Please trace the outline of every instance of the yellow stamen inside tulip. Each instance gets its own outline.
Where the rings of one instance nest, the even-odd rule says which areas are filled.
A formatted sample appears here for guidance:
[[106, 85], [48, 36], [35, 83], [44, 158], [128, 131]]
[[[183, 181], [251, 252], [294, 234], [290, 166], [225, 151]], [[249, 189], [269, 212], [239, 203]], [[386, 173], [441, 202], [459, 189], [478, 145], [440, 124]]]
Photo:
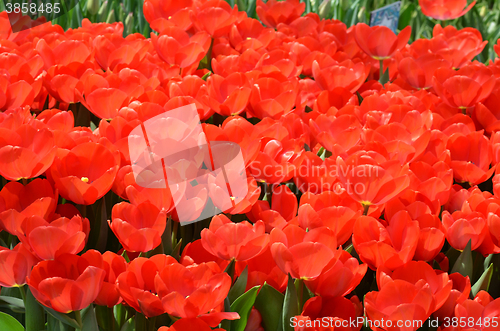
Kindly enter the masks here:
[[88, 181], [90, 180], [86, 177], [82, 177], [81, 180], [82, 181], [86, 183], [90, 182]]

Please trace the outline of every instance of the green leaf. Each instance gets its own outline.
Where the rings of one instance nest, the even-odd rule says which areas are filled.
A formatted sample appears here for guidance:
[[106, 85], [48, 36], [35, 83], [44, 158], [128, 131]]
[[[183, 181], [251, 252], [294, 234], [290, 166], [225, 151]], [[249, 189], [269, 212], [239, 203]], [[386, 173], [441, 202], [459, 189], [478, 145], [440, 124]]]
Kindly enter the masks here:
[[255, 18], [257, 18], [256, 9], [256, 0], [248, 0], [247, 5], [247, 10], [246, 10], [248, 17]]
[[135, 317], [133, 317], [126, 321], [125, 323], [122, 327], [120, 331], [135, 331], [135, 320], [134, 322]]
[[387, 68], [387, 69], [383, 74], [380, 79], [381, 80], [379, 80], [382, 85], [383, 86], [390, 81], [389, 72], [389, 68]]
[[471, 250], [471, 241], [470, 239], [466, 247], [460, 255], [454, 265], [452, 269], [451, 273], [453, 273], [457, 272], [463, 275], [464, 277], [469, 276], [469, 279], [472, 279], [473, 269], [473, 262]]
[[202, 80], [207, 81], [208, 77], [213, 73], [211, 72], [207, 72], [202, 78]]
[[299, 312], [301, 311], [304, 305], [310, 298], [314, 296], [309, 290], [306, 286], [303, 280], [299, 279], [295, 279], [295, 287], [297, 292], [299, 307]]
[[276, 317], [282, 316], [282, 310], [284, 299], [284, 295], [268, 284], [264, 282], [264, 284], [259, 292], [255, 301], [255, 308], [260, 312], [262, 319], [262, 325], [266, 331], [281, 330], [280, 325], [281, 319]]
[[23, 331], [25, 330], [23, 326], [13, 317], [5, 313], [1, 312], [0, 313], [0, 330], [13, 331]]
[[237, 298], [244, 294], [247, 285], [248, 273], [248, 266], [245, 267], [245, 268], [238, 278], [229, 291], [228, 296], [230, 303], [233, 304]]
[[488, 291], [491, 280], [493, 273], [493, 264], [490, 264], [490, 266], [484, 272], [476, 283], [472, 286], [471, 290], [471, 294], [472, 298], [474, 298], [480, 290]]
[[[229, 320], [223, 320], [220, 325], [220, 329], [221, 328], [227, 331], [231, 331], [231, 321]], [[231, 305], [230, 305], [228, 297], [226, 297], [224, 301], [224, 311], [226, 312], [230, 312], [231, 310]]]
[[15, 307], [18, 308], [24, 309], [25, 307], [23, 300], [18, 298], [7, 296], [2, 296], [4, 295], [0, 296], [0, 303], [4, 303]]
[[81, 328], [81, 326], [75, 319], [71, 318], [67, 315], [56, 311], [52, 309], [45, 306], [42, 307], [48, 312], [48, 313], [61, 322], [74, 328], [79, 329]]
[[405, 7], [407, 8], [403, 9], [400, 15], [398, 24], [400, 30], [404, 29], [406, 26], [410, 25], [410, 22], [413, 14], [416, 10], [415, 5], [416, 4], [410, 3]]
[[45, 312], [43, 308], [40, 303], [36, 300], [31, 292], [26, 285], [27, 290], [26, 293], [26, 314], [25, 318], [27, 330], [43, 330], [45, 327]]
[[286, 291], [283, 305], [282, 318], [282, 331], [294, 331], [294, 328], [292, 327], [290, 322], [292, 318], [300, 314], [299, 309], [299, 304], [296, 289], [293, 280], [289, 273], [288, 278], [288, 283]]
[[82, 310], [82, 327], [81, 331], [94, 331], [99, 330], [99, 329], [95, 312], [93, 304], [90, 305], [90, 306]]
[[231, 304], [231, 311], [236, 312], [240, 315], [240, 319], [231, 321], [231, 331], [244, 331], [252, 308], [254, 305], [257, 295], [258, 290], [261, 286], [255, 286], [239, 297]]

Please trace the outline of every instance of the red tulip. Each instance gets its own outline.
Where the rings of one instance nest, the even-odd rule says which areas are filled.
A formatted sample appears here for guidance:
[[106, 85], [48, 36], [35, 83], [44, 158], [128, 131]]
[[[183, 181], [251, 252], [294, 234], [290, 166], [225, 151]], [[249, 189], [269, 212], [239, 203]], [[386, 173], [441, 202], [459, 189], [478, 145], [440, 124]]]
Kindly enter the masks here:
[[37, 121], [29, 124], [25, 124], [15, 128], [0, 128], [0, 174], [7, 179], [16, 181], [22, 178], [30, 178], [37, 177], [45, 172], [51, 166], [56, 154], [56, 149], [54, 143], [54, 138], [52, 132]]
[[157, 25], [161, 25], [161, 22], [169, 23], [180, 27], [184, 30], [187, 30], [191, 27], [192, 23], [189, 17], [189, 13], [193, 4], [193, 0], [184, 0], [180, 1], [174, 0], [147, 0], [144, 1], [143, 10], [145, 18], [150, 24], [153, 29], [159, 31], [156, 27]]
[[453, 284], [452, 280], [450, 280], [447, 273], [435, 270], [428, 264], [422, 261], [412, 261], [392, 271], [389, 270], [383, 266], [377, 269], [377, 282], [379, 289], [383, 289], [383, 287], [397, 279], [403, 280], [411, 283], [415, 285], [422, 280], [428, 283], [434, 296], [435, 304], [435, 309], [441, 308], [448, 298]]
[[451, 214], [445, 210], [442, 214], [442, 220], [446, 235], [448, 241], [452, 247], [458, 250], [464, 250], [470, 240], [471, 242], [471, 250], [477, 249], [483, 241], [487, 233], [487, 224], [483, 215], [478, 212], [468, 212], [456, 211]]
[[355, 26], [354, 35], [355, 39], [359, 47], [369, 56], [377, 60], [383, 60], [391, 58], [396, 52], [406, 46], [411, 34], [411, 28], [409, 25], [396, 36], [394, 32], [385, 26], [380, 26], [370, 27], [364, 23], [359, 23]]
[[271, 251], [274, 259], [279, 267], [285, 274], [289, 274], [294, 278], [308, 280], [313, 280], [317, 278], [329, 264], [334, 257], [337, 250], [337, 246], [335, 234], [331, 230], [326, 227], [317, 228], [307, 232], [295, 225], [289, 224], [282, 230], [276, 228], [272, 230], [270, 235], [271, 241]]
[[92, 266], [97, 267], [105, 271], [105, 275], [102, 287], [98, 295], [95, 300], [95, 303], [102, 306], [106, 306], [110, 308], [122, 302], [122, 298], [119, 292], [116, 282], [117, 277], [127, 269], [127, 264], [124, 257], [116, 254], [110, 251], [106, 251], [103, 255], [95, 250], [88, 250], [81, 256]]
[[183, 318], [178, 320], [169, 327], [165, 326], [160, 327], [157, 331], [183, 331], [187, 330], [208, 331], [225, 331], [221, 328], [213, 329], [206, 322], [199, 318]]
[[346, 296], [357, 287], [363, 278], [367, 270], [367, 264], [359, 264], [357, 259], [352, 257], [349, 253], [341, 249], [340, 249], [335, 252], [335, 256], [323, 270], [319, 277], [310, 281], [306, 280], [305, 283], [310, 290], [317, 295], [324, 297], [333, 297]]
[[353, 244], [362, 261], [368, 264], [369, 267], [374, 270], [383, 265], [392, 270], [397, 268], [412, 260], [418, 243], [419, 235], [419, 229], [418, 222], [412, 220], [406, 211], [399, 211], [391, 220], [388, 226], [386, 226], [375, 218], [367, 216], [362, 216], [356, 221], [352, 238]]
[[291, 325], [295, 331], [332, 331], [336, 330], [355, 331], [360, 331], [363, 325], [362, 320], [363, 320], [362, 305], [357, 296], [353, 296], [350, 300], [343, 297], [323, 297], [319, 296], [309, 299], [304, 305], [303, 311], [300, 316], [295, 316], [291, 321]]
[[90, 227], [88, 219], [79, 216], [75, 216], [70, 219], [65, 217], [61, 217], [50, 222], [50, 223], [38, 216], [33, 216], [25, 219], [21, 226], [23, 232], [18, 234], [19, 239], [39, 258], [43, 260], [52, 260], [63, 254], [78, 254], [85, 246]]
[[431, 201], [439, 201], [440, 206], [444, 204], [448, 201], [453, 181], [453, 170], [444, 162], [440, 161], [433, 164], [432, 166], [425, 162], [419, 161], [415, 161], [410, 164], [410, 183], [409, 187], [423, 194]]
[[317, 61], [314, 61], [312, 65], [312, 73], [315, 80], [324, 90], [332, 91], [334, 89], [338, 87], [344, 88], [353, 93], [357, 91], [365, 81], [370, 71], [370, 66], [361, 62], [355, 63], [350, 60], [348, 60], [326, 67], [320, 67]]
[[298, 0], [294, 0], [280, 1], [272, 0], [265, 2], [258, 0], [257, 3], [256, 12], [259, 18], [265, 25], [269, 27], [276, 28], [280, 23], [289, 24], [301, 16], [305, 9], [306, 5]]
[[476, 123], [479, 123], [485, 130], [489, 135], [500, 130], [500, 116], [499, 111], [500, 99], [500, 91], [495, 88], [491, 95], [480, 104], [479, 102], [472, 113], [472, 117]]
[[309, 191], [315, 194], [330, 190], [337, 192], [341, 190], [340, 185], [338, 184], [335, 160], [332, 158], [325, 158], [324, 160], [319, 156], [312, 152], [307, 151], [300, 153], [293, 163], [295, 167], [295, 172], [294, 180], [295, 184], [300, 191], [303, 192]]
[[26, 279], [31, 273], [32, 267], [39, 262], [39, 259], [30, 252], [23, 243], [19, 243], [11, 250], [4, 247], [0, 246], [0, 286], [9, 287], [22, 286], [26, 283]]
[[100, 35], [94, 39], [93, 43], [95, 52], [95, 60], [103, 70], [107, 70], [118, 71], [123, 68], [137, 68], [146, 55], [151, 45], [149, 41], [143, 38], [139, 39], [125, 38], [115, 35]]
[[482, 52], [488, 41], [483, 41], [481, 32], [474, 28], [465, 28], [458, 30], [452, 25], [448, 25], [444, 28], [438, 24], [434, 26], [433, 33], [433, 38], [429, 41], [430, 51], [440, 55], [446, 60], [451, 63], [453, 68], [461, 68], [470, 63], [476, 55]]
[[401, 166], [400, 162], [396, 160], [392, 161], [386, 161], [379, 164], [376, 159], [362, 153], [354, 153], [344, 161], [341, 157], [337, 158], [338, 175], [341, 182], [349, 195], [355, 200], [361, 203], [367, 211], [370, 205], [376, 205], [383, 204], [396, 196], [409, 186], [409, 179], [407, 174], [408, 166]]
[[62, 197], [79, 204], [90, 205], [103, 196], [111, 189], [114, 180], [119, 167], [120, 157], [118, 151], [108, 149], [104, 144], [91, 142], [78, 145], [70, 150], [59, 150], [58, 155], [50, 169], [50, 176], [53, 180]]
[[245, 75], [241, 73], [233, 73], [226, 77], [225, 78], [216, 74], [209, 77], [208, 82], [208, 86], [210, 93], [210, 103], [212, 108], [219, 114], [225, 116], [231, 116], [238, 115], [244, 111], [248, 103], [251, 91], [251, 88]]
[[337, 244], [342, 245], [350, 239], [351, 237], [356, 219], [360, 217], [362, 213], [360, 210], [354, 210], [348, 207], [342, 206], [334, 206], [328, 207], [315, 211], [311, 205], [307, 204], [301, 204], [298, 215], [298, 222], [302, 228], [311, 229], [326, 226], [336, 234]]
[[436, 54], [427, 54], [418, 58], [408, 57], [401, 60], [398, 65], [398, 70], [400, 77], [411, 86], [418, 89], [426, 89], [432, 87], [434, 74], [437, 69], [444, 68], [451, 68], [451, 64], [440, 56]]
[[451, 157], [450, 165], [453, 170], [454, 178], [460, 182], [468, 182], [472, 184], [479, 184], [489, 179], [493, 173], [495, 169], [490, 167], [492, 160], [492, 147], [487, 137], [483, 135], [483, 131], [470, 132], [466, 135], [459, 133], [452, 134], [448, 140], [447, 147], [450, 151]]
[[231, 286], [231, 277], [226, 273], [222, 272], [216, 263], [212, 262], [197, 264], [186, 266], [177, 263], [173, 263], [165, 266], [162, 270], [158, 272], [154, 278], [154, 283], [161, 301], [166, 312], [175, 317], [188, 318], [192, 318], [199, 317], [213, 327], [218, 325], [222, 319], [236, 319], [240, 317], [237, 313], [212, 311], [218, 308], [226, 297]]
[[162, 34], [158, 35], [151, 33], [151, 40], [160, 58], [171, 65], [177, 65], [181, 68], [186, 68], [200, 61], [204, 57], [210, 46], [210, 37], [206, 32], [201, 31], [191, 37], [182, 29], [175, 26], [169, 26], [162, 30]]
[[270, 208], [268, 201], [258, 200], [253, 206], [251, 211], [246, 216], [254, 223], [260, 220], [264, 221], [266, 232], [269, 233], [274, 227], [278, 227], [281, 229], [297, 215], [297, 211], [298, 203], [295, 195], [287, 186], [284, 185], [280, 186], [274, 186], [272, 194], [272, 203]]
[[194, 9], [190, 14], [190, 18], [193, 24], [197, 28], [195, 29], [205, 31], [213, 38], [219, 38], [228, 34], [233, 24], [240, 21], [243, 17], [236, 6], [233, 8], [226, 2], [222, 0], [210, 0], [205, 2], [198, 2]]
[[346, 114], [335, 117], [321, 114], [314, 120], [310, 120], [309, 123], [312, 133], [320, 144], [334, 155], [344, 155], [351, 148], [357, 145], [361, 142], [361, 138], [362, 126], [356, 116]]
[[212, 254], [222, 259], [227, 260], [245, 261], [259, 254], [267, 247], [268, 241], [268, 236], [265, 232], [265, 227], [263, 222], [259, 221], [253, 226], [249, 223], [245, 221], [238, 223], [233, 223], [224, 215], [216, 215], [212, 220], [208, 229], [202, 230], [201, 235], [203, 247]]
[[265, 117], [270, 117], [274, 119], [279, 119], [281, 116], [290, 112], [294, 106], [298, 88], [298, 80], [289, 80], [284, 77], [275, 75], [274, 77], [263, 77], [258, 79], [253, 82], [252, 91], [250, 97], [250, 109], [248, 109], [247, 113], [253, 116], [262, 119]]
[[262, 286], [265, 282], [280, 292], [284, 292], [287, 285], [288, 277], [278, 266], [273, 258], [269, 244], [266, 249], [260, 254], [246, 261], [248, 268], [248, 277], [246, 290], [258, 285]]
[[257, 180], [271, 184], [276, 184], [288, 181], [293, 175], [294, 167], [291, 161], [295, 155], [294, 151], [297, 147], [293, 141], [286, 141], [283, 143], [275, 139], [267, 139], [263, 141], [261, 149], [256, 158], [249, 166], [249, 171]]
[[415, 133], [410, 132], [405, 126], [404, 124], [396, 122], [382, 125], [373, 130], [371, 129], [365, 129], [364, 132], [363, 139], [366, 143], [371, 142], [377, 142], [381, 143], [387, 152], [389, 160], [398, 160], [402, 165], [410, 163], [421, 155], [425, 150], [431, 137], [431, 131], [427, 130], [419, 134], [419, 132]]
[[265, 28], [259, 20], [252, 18], [245, 18], [240, 22], [232, 26], [229, 35], [229, 40], [231, 44], [237, 52], [243, 53], [245, 50], [250, 49], [258, 50], [268, 46], [272, 42], [276, 35], [275, 29]]
[[453, 317], [454, 311], [456, 305], [464, 302], [469, 296], [471, 289], [471, 285], [469, 277], [465, 277], [459, 273], [454, 273], [449, 275], [449, 277], [452, 282], [453, 286], [447, 299], [443, 305], [433, 313], [433, 317], [442, 320]]
[[[415, 331], [420, 328], [435, 309], [435, 302], [432, 291], [429, 284], [424, 281], [420, 281], [415, 284], [402, 280], [397, 279], [388, 283], [377, 292], [375, 291], [367, 293], [364, 300], [366, 315], [371, 322], [370, 328], [375, 331], [377, 326], [382, 326], [383, 328], [398, 331]], [[403, 324], [398, 326], [398, 322]]]
[[500, 300], [498, 299], [494, 300], [486, 291], [483, 290], [478, 292], [474, 300], [469, 299], [461, 303], [456, 303], [454, 316], [459, 321], [467, 321], [466, 327], [462, 328], [463, 324], [458, 327], [451, 326], [447, 328], [443, 328], [443, 331], [460, 330], [469, 330], [490, 331], [497, 330], [500, 317]]
[[89, 266], [88, 262], [82, 257], [76, 255], [66, 254], [55, 260], [40, 262], [34, 267], [27, 282], [33, 295], [40, 303], [61, 313], [67, 313], [85, 308], [93, 302], [97, 296], [102, 286], [105, 275], [105, 271], [93, 266]]
[[55, 210], [58, 198], [57, 191], [54, 191], [48, 180], [36, 178], [25, 186], [18, 182], [10, 182], [5, 185], [0, 192], [0, 226], [10, 233], [14, 235], [22, 232], [21, 225], [26, 218], [33, 216], [38, 216], [47, 219]]
[[463, 109], [472, 107], [485, 100], [491, 93], [495, 84], [495, 78], [490, 70], [483, 65], [478, 64], [465, 67], [457, 71], [445, 68], [438, 69], [435, 73], [434, 82], [433, 86], [438, 96], [450, 106]]
[[474, 1], [469, 5], [467, 7], [467, 0], [419, 0], [419, 4], [421, 8], [423, 14], [438, 20], [448, 20], [455, 19], [464, 15], [475, 5], [476, 1]]
[[166, 313], [155, 287], [155, 276], [169, 264], [178, 263], [173, 257], [161, 254], [157, 254], [149, 258], [138, 257], [131, 261], [127, 267], [127, 271], [123, 272], [117, 277], [116, 282], [120, 294], [125, 302], [137, 311], [142, 313], [148, 317], [154, 317]]
[[[387, 220], [391, 220], [393, 216], [402, 210], [406, 210], [409, 214], [412, 220], [416, 220], [419, 224], [420, 231], [416, 252], [415, 250], [414, 260], [431, 261], [439, 254], [445, 242], [445, 230], [437, 214], [437, 211], [432, 210], [428, 203], [425, 202], [425, 197], [416, 193], [414, 199], [407, 200], [408, 197], [404, 196], [394, 199], [386, 204], [385, 217]], [[436, 206], [440, 209], [440, 204]]]
[[166, 223], [166, 214], [151, 203], [147, 202], [142, 203], [137, 206], [125, 202], [121, 202], [113, 206], [112, 213], [112, 221], [107, 220], [110, 227], [126, 251], [137, 252], [147, 252], [157, 247], [161, 242], [161, 237], [165, 229]]

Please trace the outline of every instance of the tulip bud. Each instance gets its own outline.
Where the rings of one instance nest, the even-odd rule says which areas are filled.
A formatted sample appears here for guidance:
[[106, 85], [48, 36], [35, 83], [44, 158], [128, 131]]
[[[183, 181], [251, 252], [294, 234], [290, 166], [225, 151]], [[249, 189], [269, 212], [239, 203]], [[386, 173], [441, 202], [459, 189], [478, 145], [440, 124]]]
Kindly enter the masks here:
[[133, 31], [134, 21], [133, 13], [129, 13], [125, 19], [124, 24], [124, 36], [132, 34]]
[[125, 18], [125, 8], [123, 3], [120, 3], [117, 14], [118, 20], [120, 22], [124, 22]]
[[110, 24], [111, 23], [115, 23], [116, 21], [114, 9], [112, 9], [109, 13], [106, 20], [106, 23]]
[[365, 12], [366, 11], [365, 7], [361, 7], [358, 13], [358, 21], [360, 22], [364, 22], [366, 21]]
[[92, 15], [94, 15], [98, 13], [100, 5], [100, 0], [88, 0], [87, 5], [87, 11]]
[[103, 2], [103, 3], [99, 9], [98, 13], [97, 14], [97, 20], [98, 22], [102, 22], [106, 20], [108, 11], [108, 2], [107, 0]]
[[481, 7], [481, 8], [479, 12], [479, 14], [482, 18], [483, 17], [486, 15], [487, 8], [488, 7], [485, 6]]
[[325, 0], [320, 4], [319, 9], [319, 17], [322, 19], [329, 17], [331, 9], [331, 0]]

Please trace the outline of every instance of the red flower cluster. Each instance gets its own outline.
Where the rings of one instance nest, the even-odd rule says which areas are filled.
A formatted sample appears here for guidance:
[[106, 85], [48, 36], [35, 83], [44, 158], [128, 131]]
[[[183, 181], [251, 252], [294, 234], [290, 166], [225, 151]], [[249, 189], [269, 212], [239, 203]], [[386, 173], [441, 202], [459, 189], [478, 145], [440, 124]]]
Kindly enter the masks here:
[[[150, 318], [168, 313], [173, 324], [161, 330], [212, 330], [224, 319], [248, 321], [246, 330], [262, 330], [266, 319], [257, 308], [240, 315], [223, 304], [237, 276], [246, 274], [245, 292], [257, 286], [271, 286], [278, 292], [286, 291], [289, 278], [297, 279], [297, 286], [314, 297], [300, 303], [300, 315], [292, 318], [296, 330], [337, 330], [336, 324], [367, 317], [373, 330], [417, 330], [419, 324], [396, 326], [398, 321], [456, 318], [500, 318], [500, 301], [481, 291], [471, 301], [471, 278], [451, 271], [444, 246], [455, 252], [470, 249], [484, 256], [500, 252], [500, 61], [485, 65], [471, 60], [486, 47], [478, 30], [436, 26], [432, 38], [409, 43], [410, 26], [395, 35], [390, 29], [361, 24], [348, 28], [338, 20], [322, 20], [314, 13], [303, 15], [305, 5], [297, 0], [257, 2], [259, 22], [221, 0], [168, 1], [145, 0], [144, 13], [154, 32], [149, 39], [137, 34], [122, 37], [123, 25], [83, 22], [81, 28], [65, 31], [49, 23], [16, 33], [0, 32], [0, 174], [4, 183], [0, 192], [0, 230], [20, 242], [13, 248], [0, 247], [0, 285], [10, 287], [27, 284], [36, 299], [46, 306], [63, 313], [80, 310], [92, 303], [105, 306], [126, 305]], [[181, 197], [164, 188], [138, 186], [132, 168], [129, 133], [157, 115], [191, 104], [196, 107], [207, 141], [228, 141], [240, 145], [248, 178], [245, 198], [204, 225], [183, 228], [198, 233], [166, 228], [179, 220], [179, 202], [195, 219], [211, 201], [218, 206], [223, 178], [200, 176], [209, 187]], [[130, 262], [116, 252], [92, 250], [106, 222], [130, 258], [142, 253]], [[442, 10], [444, 1], [420, 1], [425, 14], [441, 19], [457, 17], [466, 11]], [[162, 251], [182, 236], [191, 242], [178, 243], [178, 260]], [[365, 277], [375, 284], [360, 303], [357, 290]], [[189, 122], [163, 128], [173, 135], [190, 132]], [[381, 65], [389, 70], [390, 81], [384, 85], [378, 82]], [[182, 159], [175, 166], [179, 172], [193, 172], [190, 163]], [[7, 13], [0, 13], [0, 26], [8, 25]], [[97, 216], [84, 213], [99, 204]], [[110, 200], [114, 203], [108, 217], [104, 208]], [[440, 330], [460, 330], [442, 324]], [[495, 330], [487, 325], [473, 330]], [[343, 330], [361, 330], [348, 324]], [[490, 182], [491, 193], [483, 189]]]

